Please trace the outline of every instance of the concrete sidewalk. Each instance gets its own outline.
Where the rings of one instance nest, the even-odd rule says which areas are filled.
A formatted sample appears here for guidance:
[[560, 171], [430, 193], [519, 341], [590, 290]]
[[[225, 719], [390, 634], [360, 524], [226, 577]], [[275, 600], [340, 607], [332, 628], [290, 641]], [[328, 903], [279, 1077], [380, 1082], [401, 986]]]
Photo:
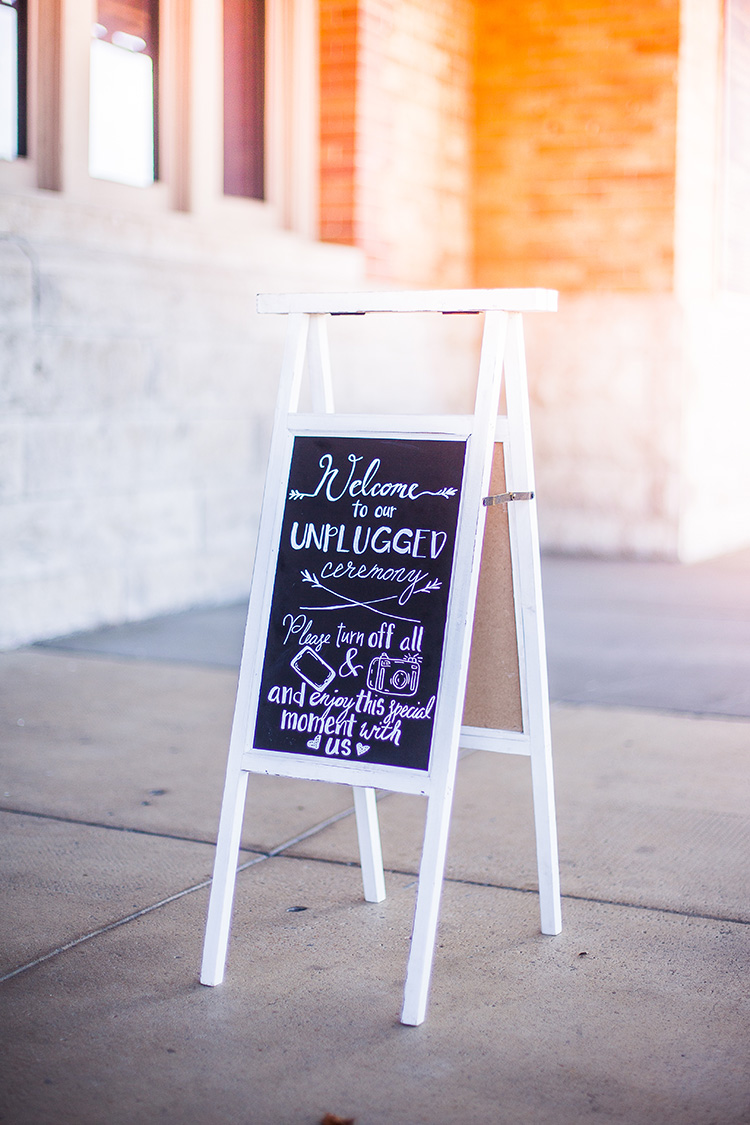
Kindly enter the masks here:
[[[559, 938], [540, 936], [527, 760], [477, 753], [461, 761], [428, 1021], [417, 1029], [399, 1025], [425, 802], [391, 793], [379, 802], [389, 897], [380, 905], [363, 903], [349, 788], [251, 777], [226, 982], [217, 989], [202, 988], [197, 978], [236, 675], [229, 653], [236, 609], [151, 624], [152, 642], [133, 654], [128, 630], [0, 655], [2, 745], [0, 816], [5, 842], [0, 953], [1, 1122], [5, 1125], [139, 1125], [146, 1122], [316, 1125], [327, 1111], [366, 1124], [572, 1125], [590, 1118], [633, 1125], [750, 1123], [750, 900], [747, 871], [750, 852], [750, 708], [743, 711], [744, 628], [750, 617], [750, 569], [741, 557], [697, 570], [554, 560], [545, 563], [552, 678], [569, 677], [552, 710], [565, 923]], [[695, 690], [692, 713], [673, 693], [699, 663], [708, 637], [731, 639], [722, 715], [716, 690]], [[636, 697], [641, 669], [658, 649], [663, 694], [646, 708]], [[667, 591], [662, 648], [639, 645], [638, 620], [653, 623]], [[610, 659], [613, 622], [620, 620], [620, 654], [632, 641], [629, 690]], [[198, 649], [174, 636], [191, 621]], [[215, 655], [200, 652], [210, 634]]]

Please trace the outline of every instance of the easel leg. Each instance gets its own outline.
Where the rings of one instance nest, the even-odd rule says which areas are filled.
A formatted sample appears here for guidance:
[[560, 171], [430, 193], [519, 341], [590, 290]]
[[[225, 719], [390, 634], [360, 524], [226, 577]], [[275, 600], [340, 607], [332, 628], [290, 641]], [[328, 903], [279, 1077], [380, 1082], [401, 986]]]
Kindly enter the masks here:
[[449, 830], [452, 792], [445, 794], [438, 794], [429, 798], [414, 920], [401, 1017], [401, 1023], [417, 1026], [425, 1019], [436, 936]]
[[557, 935], [562, 929], [559, 865], [551, 754], [542, 750], [538, 752], [532, 750], [531, 760], [532, 786], [535, 824], [539, 893], [542, 934]]
[[[516, 543], [514, 558], [514, 595], [521, 608], [521, 634], [524, 638], [528, 691], [528, 730], [531, 740], [531, 769], [542, 933], [553, 935], [560, 933], [562, 928], [559, 870], [552, 762], [546, 653], [543, 621], [539, 539], [535, 500], [518, 508], [510, 505], [511, 544]], [[512, 315], [506, 358], [506, 391], [510, 454], [506, 459], [506, 479], [509, 490], [534, 492], [534, 482], [528, 388], [521, 313]]]
[[224, 794], [218, 834], [212, 886], [210, 895], [200, 979], [202, 984], [212, 986], [220, 984], [223, 980], [227, 953], [238, 856], [248, 778], [247, 772], [240, 770], [230, 785], [229, 779]]
[[371, 788], [353, 787], [353, 792], [363, 883], [364, 899], [369, 902], [382, 902], [386, 896], [375, 790]]

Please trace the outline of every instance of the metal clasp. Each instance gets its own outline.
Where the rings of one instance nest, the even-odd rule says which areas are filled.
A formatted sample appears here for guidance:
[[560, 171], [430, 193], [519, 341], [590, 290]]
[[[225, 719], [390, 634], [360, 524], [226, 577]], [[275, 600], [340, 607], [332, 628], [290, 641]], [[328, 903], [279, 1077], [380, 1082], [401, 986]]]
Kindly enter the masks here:
[[515, 501], [527, 501], [534, 498], [534, 492], [509, 492], [485, 497], [482, 504], [486, 507], [506, 504]]

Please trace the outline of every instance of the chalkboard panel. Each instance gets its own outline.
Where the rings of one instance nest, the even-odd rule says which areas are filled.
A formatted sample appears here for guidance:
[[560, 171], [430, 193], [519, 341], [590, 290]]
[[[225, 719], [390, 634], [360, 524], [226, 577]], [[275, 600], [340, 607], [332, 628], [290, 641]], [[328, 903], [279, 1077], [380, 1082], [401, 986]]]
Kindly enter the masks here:
[[299, 436], [294, 439], [266, 642], [254, 738], [254, 748], [422, 770], [428, 770], [444, 637], [460, 495], [466, 451], [465, 439]]

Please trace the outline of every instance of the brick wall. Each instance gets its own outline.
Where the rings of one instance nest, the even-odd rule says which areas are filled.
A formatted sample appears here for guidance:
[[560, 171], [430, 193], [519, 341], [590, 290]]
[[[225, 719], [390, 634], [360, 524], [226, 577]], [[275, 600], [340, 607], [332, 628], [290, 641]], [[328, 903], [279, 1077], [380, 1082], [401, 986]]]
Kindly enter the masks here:
[[545, 285], [565, 290], [666, 291], [672, 286], [679, 0], [540, 0], [522, 5], [479, 0], [477, 11], [476, 62], [476, 178], [474, 205], [477, 285]]
[[357, 0], [320, 0], [319, 9], [320, 44], [319, 51], [320, 83], [320, 152], [319, 233], [322, 240], [352, 245], [355, 241], [356, 175], [356, 141], [358, 21], [359, 6]]
[[320, 230], [322, 239], [356, 244], [364, 250], [371, 277], [407, 285], [458, 286], [471, 283], [470, 244], [473, 0], [320, 0], [321, 136]]

